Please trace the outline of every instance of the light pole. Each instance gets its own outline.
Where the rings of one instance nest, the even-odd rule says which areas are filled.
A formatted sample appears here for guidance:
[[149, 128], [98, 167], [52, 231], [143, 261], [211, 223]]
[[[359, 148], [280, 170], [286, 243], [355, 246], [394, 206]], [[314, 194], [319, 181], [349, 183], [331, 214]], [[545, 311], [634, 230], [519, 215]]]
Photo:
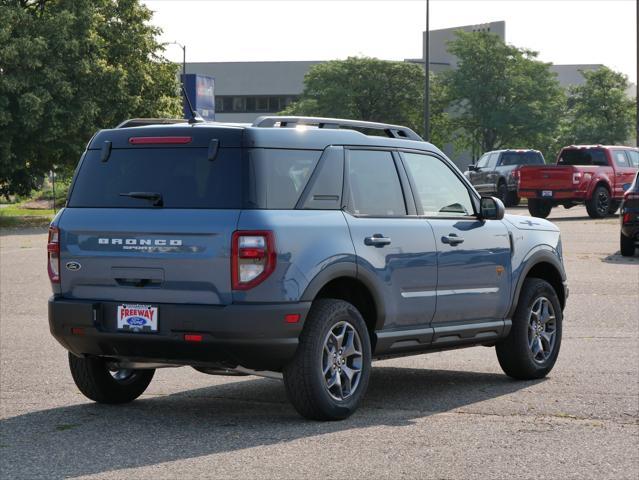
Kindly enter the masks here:
[[170, 42], [167, 44], [173, 44], [178, 46], [182, 49], [183, 53], [182, 72], [182, 84], [184, 84], [184, 78], [186, 74], [186, 46], [176, 41], [172, 41], [174, 42]]
[[430, 123], [429, 118], [430, 114], [429, 95], [429, 74], [430, 70], [429, 67], [430, 63], [429, 46], [429, 0], [426, 0], [426, 28], [423, 40], [423, 53], [425, 73], [424, 102], [424, 140], [430, 141]]

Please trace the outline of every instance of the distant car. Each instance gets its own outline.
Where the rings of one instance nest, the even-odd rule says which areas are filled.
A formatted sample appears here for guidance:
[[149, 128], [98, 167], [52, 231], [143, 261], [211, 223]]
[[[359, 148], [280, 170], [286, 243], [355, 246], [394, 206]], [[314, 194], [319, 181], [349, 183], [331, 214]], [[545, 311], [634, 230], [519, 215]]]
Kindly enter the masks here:
[[487, 194], [496, 195], [507, 206], [514, 206], [519, 204], [518, 188], [519, 170], [522, 165], [545, 165], [544, 156], [538, 150], [522, 149], [509, 149], [486, 152], [475, 165], [469, 165], [468, 170], [465, 175], [480, 194]]
[[620, 248], [622, 256], [633, 256], [638, 245], [639, 247], [639, 173], [637, 173], [634, 181], [630, 188], [625, 192], [620, 212], [621, 231], [620, 236]]
[[602, 218], [617, 211], [621, 203], [624, 192], [632, 182], [639, 166], [639, 149], [634, 147], [591, 145], [572, 145], [563, 148], [558, 156], [556, 165], [536, 166], [523, 166], [519, 172], [519, 195], [528, 199], [528, 209], [532, 216], [546, 218], [554, 206], [563, 205], [566, 209], [584, 202], [590, 218]]

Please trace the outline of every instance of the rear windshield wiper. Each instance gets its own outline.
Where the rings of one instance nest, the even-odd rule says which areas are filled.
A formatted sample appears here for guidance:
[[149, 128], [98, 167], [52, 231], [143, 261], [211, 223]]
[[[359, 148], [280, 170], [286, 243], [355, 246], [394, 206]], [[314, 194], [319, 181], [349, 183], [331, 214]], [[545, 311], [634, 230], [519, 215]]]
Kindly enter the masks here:
[[121, 193], [118, 195], [139, 199], [144, 199], [153, 201], [153, 206], [162, 207], [163, 205], [163, 199], [161, 194], [156, 192], [130, 192], [126, 193]]

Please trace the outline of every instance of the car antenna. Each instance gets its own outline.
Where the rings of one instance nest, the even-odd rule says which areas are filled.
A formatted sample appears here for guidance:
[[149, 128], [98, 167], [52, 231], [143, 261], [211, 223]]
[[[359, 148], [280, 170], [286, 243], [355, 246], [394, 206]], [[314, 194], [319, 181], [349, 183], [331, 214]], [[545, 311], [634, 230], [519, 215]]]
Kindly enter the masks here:
[[194, 110], [186, 91], [182, 84], [181, 89], [189, 109], [191, 116], [188, 120], [188, 124], [200, 123], [206, 122], [205, 121], [198, 112]]

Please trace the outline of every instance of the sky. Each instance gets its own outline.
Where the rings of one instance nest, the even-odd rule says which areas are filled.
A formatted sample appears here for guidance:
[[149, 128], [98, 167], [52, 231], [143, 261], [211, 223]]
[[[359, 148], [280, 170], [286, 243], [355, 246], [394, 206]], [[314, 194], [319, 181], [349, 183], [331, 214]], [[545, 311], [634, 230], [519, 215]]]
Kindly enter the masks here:
[[[354, 55], [376, 57], [389, 60], [422, 57], [422, 32], [425, 28], [425, 0], [284, 0], [231, 1], [211, 0], [142, 0], [155, 13], [152, 22], [163, 30], [160, 40], [164, 42], [177, 41], [187, 46], [187, 62], [324, 60], [341, 59]], [[539, 59], [558, 64], [604, 64], [627, 75], [634, 84], [637, 79], [637, 49], [636, 0], [430, 0], [430, 29], [434, 29], [505, 20], [507, 43], [539, 52]], [[176, 45], [168, 45], [165, 57], [177, 62], [182, 60], [182, 52]]]

